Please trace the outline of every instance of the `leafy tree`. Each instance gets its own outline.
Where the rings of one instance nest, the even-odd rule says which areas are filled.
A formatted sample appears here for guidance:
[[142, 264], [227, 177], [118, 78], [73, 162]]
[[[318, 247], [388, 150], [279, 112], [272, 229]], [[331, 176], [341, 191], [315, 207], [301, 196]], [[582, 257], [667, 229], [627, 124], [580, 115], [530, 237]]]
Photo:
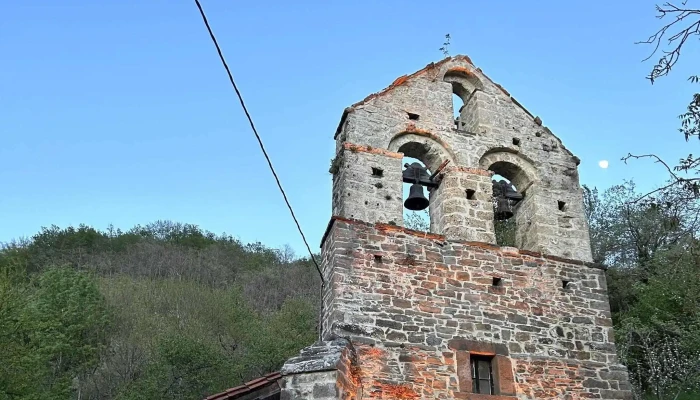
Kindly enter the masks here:
[[229, 363], [222, 354], [209, 344], [196, 339], [181, 335], [172, 335], [161, 339], [158, 343], [154, 357], [138, 380], [123, 389], [117, 399], [133, 400], [172, 399], [200, 399], [206, 397], [210, 389], [222, 375], [226, 376], [226, 369]]
[[697, 363], [700, 358], [700, 285], [700, 249], [698, 239], [700, 214], [698, 200], [688, 198], [685, 189], [676, 185], [641, 199], [632, 182], [627, 182], [610, 188], [601, 194], [596, 190], [584, 187], [584, 202], [591, 229], [591, 240], [594, 259], [608, 265], [608, 287], [620, 358], [629, 368], [638, 399], [646, 398], [661, 399], [691, 399], [700, 394], [700, 367]]
[[700, 276], [700, 243], [696, 240], [688, 245], [657, 253], [651, 262], [656, 265], [655, 272], [643, 283], [639, 282], [634, 285], [636, 301], [631, 307], [620, 314], [616, 336], [622, 359], [628, 365], [633, 380], [641, 393], [645, 392], [657, 399], [677, 398], [685, 392], [700, 394], [700, 336], [698, 332], [700, 328], [700, 286], [696, 278]]
[[30, 399], [45, 399], [68, 398], [73, 390], [80, 386], [80, 381], [96, 364], [107, 340], [106, 334], [110, 321], [110, 313], [104, 299], [98, 289], [94, 278], [84, 273], [67, 268], [50, 268], [41, 274], [33, 285], [18, 286], [8, 289], [7, 282], [2, 287], [3, 306], [0, 315], [3, 322], [0, 326], [0, 336], [4, 351], [0, 353], [0, 364], [5, 371], [0, 375], [8, 378], [0, 380], [0, 390], [7, 398]]

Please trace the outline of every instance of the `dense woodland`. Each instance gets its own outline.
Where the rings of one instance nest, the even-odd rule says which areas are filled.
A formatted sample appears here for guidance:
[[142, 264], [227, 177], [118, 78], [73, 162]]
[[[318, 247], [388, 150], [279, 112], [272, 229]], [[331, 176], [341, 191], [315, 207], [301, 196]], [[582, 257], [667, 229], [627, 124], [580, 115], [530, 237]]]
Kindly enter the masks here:
[[[282, 362], [316, 339], [319, 279], [310, 260], [296, 257], [290, 249], [271, 249], [259, 243], [245, 245], [231, 236], [211, 234], [195, 226], [166, 222], [158, 222], [123, 232], [114, 228], [101, 232], [90, 227], [46, 228], [30, 239], [6, 244], [0, 252], [0, 389], [0, 399], [199, 399], [280, 367]], [[657, 399], [674, 399], [677, 393], [686, 391], [689, 399], [700, 397], [700, 243], [697, 236], [700, 219], [700, 203], [681, 188], [639, 200], [633, 184], [626, 183], [601, 192], [585, 188], [595, 261], [608, 265], [609, 288], [620, 358], [630, 369], [637, 390]]]
[[296, 258], [289, 249], [270, 249], [258, 243], [245, 245], [230, 236], [216, 236], [191, 225], [158, 222], [124, 232], [112, 229], [100, 231], [86, 226], [44, 229], [29, 240], [6, 244], [0, 255], [0, 399], [198, 399], [279, 368], [284, 360], [315, 340], [319, 287], [318, 275], [309, 260]]

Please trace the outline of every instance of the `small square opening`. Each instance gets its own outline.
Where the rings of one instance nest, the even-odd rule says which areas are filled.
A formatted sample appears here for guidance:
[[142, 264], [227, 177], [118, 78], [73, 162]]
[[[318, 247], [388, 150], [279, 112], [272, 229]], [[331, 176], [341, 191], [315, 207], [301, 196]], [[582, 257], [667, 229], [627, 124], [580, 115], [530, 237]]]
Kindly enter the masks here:
[[372, 175], [376, 177], [382, 177], [383, 175], [383, 169], [379, 168], [372, 167]]
[[409, 120], [419, 120], [420, 116], [421, 115], [417, 114], [408, 112], [407, 113]]
[[561, 211], [565, 211], [566, 209], [566, 202], [560, 200], [559, 202], [558, 200], [558, 209]]
[[382, 263], [383, 260], [381, 255], [374, 255], [374, 261], [377, 263]]
[[502, 286], [503, 280], [502, 282], [502, 278], [498, 277], [493, 277], [492, 284], [492, 286], [498, 287]]
[[569, 286], [571, 282], [571, 281], [566, 280], [562, 280], [562, 288], [565, 289], [569, 288]]
[[519, 146], [520, 144], [520, 139], [518, 138], [513, 138], [512, 141], [513, 145]]
[[473, 189], [466, 189], [466, 196], [468, 200], [473, 200], [475, 199], [475, 195], [476, 191]]

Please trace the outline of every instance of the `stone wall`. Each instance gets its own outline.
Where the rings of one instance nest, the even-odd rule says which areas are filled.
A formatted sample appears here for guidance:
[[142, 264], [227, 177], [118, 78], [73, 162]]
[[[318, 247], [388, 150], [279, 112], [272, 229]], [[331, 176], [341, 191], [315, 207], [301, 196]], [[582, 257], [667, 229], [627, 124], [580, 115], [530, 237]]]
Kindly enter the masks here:
[[[591, 261], [591, 256], [587, 224], [583, 210], [577, 168], [579, 161], [542, 122], [527, 111], [501, 87], [493, 82], [465, 56], [456, 56], [428, 66], [410, 76], [401, 77], [386, 89], [346, 109], [336, 134], [338, 158], [347, 153], [347, 148], [381, 149], [421, 159], [432, 171], [446, 159], [455, 167], [489, 169], [513, 181], [518, 189], [536, 197], [527, 209], [530, 213], [517, 219], [521, 234], [518, 246], [525, 249], [563, 257]], [[374, 203], [391, 212], [374, 212], [379, 219], [359, 217], [367, 199], [363, 196], [340, 196], [348, 172], [337, 171], [334, 181], [334, 211], [334, 215], [356, 218], [371, 222], [394, 220], [397, 225], [403, 226], [402, 214], [394, 215], [393, 202], [387, 207], [370, 192], [368, 204]], [[455, 127], [452, 98], [454, 92], [467, 102], [459, 115], [464, 124], [461, 130]], [[365, 173], [370, 162], [384, 162], [378, 160], [359, 159], [344, 165], [350, 170]], [[396, 199], [402, 197], [401, 186], [381, 194]], [[475, 231], [463, 231], [462, 240], [474, 240]], [[434, 233], [448, 233], [437, 228], [445, 228], [432, 223]], [[467, 212], [461, 216], [467, 220], [475, 220]], [[562, 209], [558, 208], [559, 201], [566, 203]], [[495, 236], [487, 239], [494, 244]], [[487, 218], [483, 223], [492, 224]]]
[[[444, 236], [410, 231], [390, 224], [373, 224], [336, 218], [327, 231], [323, 245], [323, 272], [327, 283], [324, 298], [323, 333], [328, 337], [347, 337], [356, 349], [359, 379], [365, 399], [465, 399], [626, 399], [631, 397], [625, 368], [619, 364], [616, 357], [604, 270], [594, 264], [477, 242], [449, 241]], [[490, 354], [497, 363], [497, 378], [502, 381], [499, 396], [472, 395], [465, 367], [471, 354]]]

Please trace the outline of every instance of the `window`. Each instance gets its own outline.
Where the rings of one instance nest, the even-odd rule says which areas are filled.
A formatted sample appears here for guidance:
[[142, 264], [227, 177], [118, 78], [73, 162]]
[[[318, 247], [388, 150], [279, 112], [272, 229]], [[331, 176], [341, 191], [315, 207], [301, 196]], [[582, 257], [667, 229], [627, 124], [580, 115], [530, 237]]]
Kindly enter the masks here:
[[470, 362], [471, 362], [472, 378], [472, 392], [480, 394], [494, 394], [493, 373], [492, 368], [491, 357], [471, 355]]
[[[484, 342], [456, 338], [448, 341], [448, 347], [455, 352], [455, 367], [457, 372], [459, 393], [464, 394], [454, 398], [466, 399], [473, 398], [467, 394], [473, 393], [479, 395], [496, 395], [499, 400], [517, 400], [513, 367], [512, 363], [508, 356], [508, 346], [504, 343]], [[474, 396], [474, 398], [483, 398], [483, 396]]]

